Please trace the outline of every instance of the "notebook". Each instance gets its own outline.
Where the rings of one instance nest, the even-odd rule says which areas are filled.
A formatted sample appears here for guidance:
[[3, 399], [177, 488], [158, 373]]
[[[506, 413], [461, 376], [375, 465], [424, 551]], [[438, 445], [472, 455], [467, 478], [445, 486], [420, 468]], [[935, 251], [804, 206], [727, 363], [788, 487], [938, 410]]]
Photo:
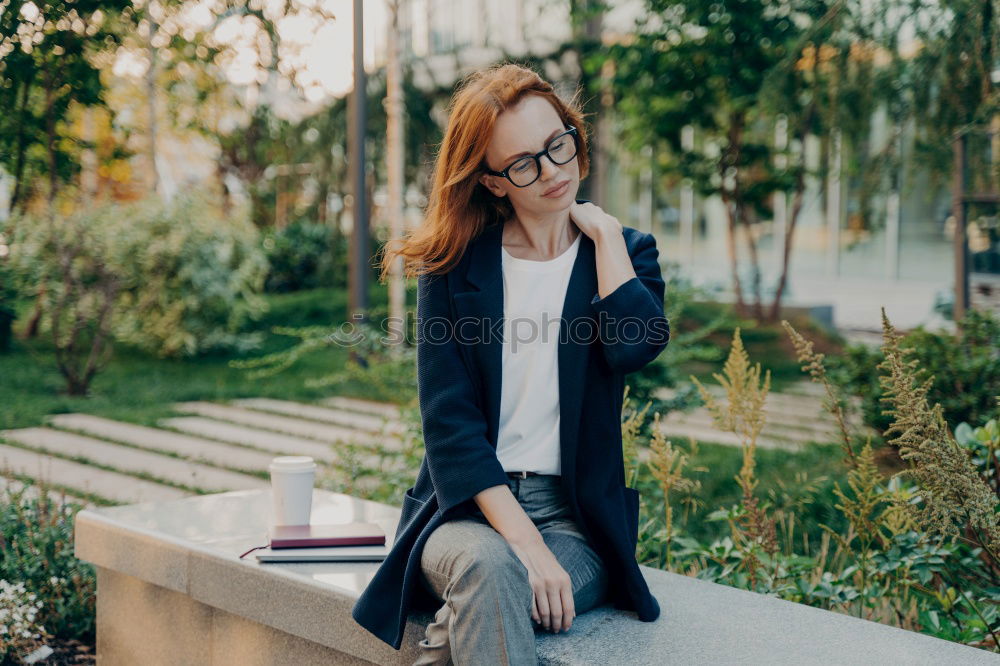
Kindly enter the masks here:
[[341, 524], [271, 525], [268, 531], [270, 549], [336, 546], [340, 547], [357, 546], [384, 545], [386, 540], [385, 532], [379, 525], [369, 522], [353, 522]]
[[[325, 561], [340, 562], [363, 561], [382, 561], [387, 557], [391, 549], [391, 545], [387, 544], [386, 529], [394, 527], [394, 521], [372, 523], [358, 522], [335, 525], [275, 526], [269, 527], [269, 537], [277, 537], [280, 543], [286, 544], [300, 542], [304, 539], [310, 543], [316, 544], [326, 540], [331, 540], [341, 543], [346, 540], [373, 540], [377, 543], [360, 543], [349, 545], [312, 545], [304, 547], [295, 547], [288, 545], [278, 547], [273, 542], [268, 546], [257, 547], [255, 556], [259, 562], [294, 562]], [[293, 530], [283, 529], [289, 527], [298, 528]]]

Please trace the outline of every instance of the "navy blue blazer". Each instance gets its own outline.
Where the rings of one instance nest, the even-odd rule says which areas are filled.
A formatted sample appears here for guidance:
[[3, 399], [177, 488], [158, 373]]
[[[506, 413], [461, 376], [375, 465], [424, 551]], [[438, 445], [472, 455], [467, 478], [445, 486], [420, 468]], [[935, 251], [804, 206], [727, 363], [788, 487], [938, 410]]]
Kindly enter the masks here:
[[[392, 549], [351, 610], [356, 622], [386, 643], [399, 650], [409, 610], [435, 611], [441, 606], [422, 578], [420, 562], [423, 546], [433, 530], [446, 521], [466, 516], [478, 507], [471, 498], [484, 489], [507, 483], [507, 476], [496, 455], [501, 389], [503, 290], [501, 259], [502, 224], [493, 224], [472, 240], [462, 258], [449, 273], [418, 278], [417, 333], [418, 394], [426, 452], [413, 487], [404, 492], [400, 520]], [[655, 359], [669, 342], [669, 324], [664, 315], [664, 286], [654, 236], [623, 226], [623, 234], [636, 275], [604, 298], [599, 298], [594, 243], [584, 234], [573, 266], [562, 313], [558, 351], [560, 414], [561, 478], [577, 522], [609, 570], [611, 598], [616, 609], [636, 612], [639, 621], [655, 621], [661, 609], [649, 590], [635, 558], [638, 528], [639, 492], [625, 485], [621, 430], [624, 377]]]

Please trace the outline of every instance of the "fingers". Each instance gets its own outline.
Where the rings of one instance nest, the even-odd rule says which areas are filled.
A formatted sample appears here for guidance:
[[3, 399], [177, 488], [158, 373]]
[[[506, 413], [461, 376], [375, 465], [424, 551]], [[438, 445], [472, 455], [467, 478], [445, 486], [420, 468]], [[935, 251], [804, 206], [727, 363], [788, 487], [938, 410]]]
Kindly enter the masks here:
[[539, 621], [547, 631], [550, 629], [551, 623], [549, 612], [549, 599], [544, 584], [540, 583], [534, 592], [537, 611], [539, 617]]
[[562, 602], [563, 612], [563, 618], [562, 631], [568, 631], [570, 628], [575, 617], [575, 608], [571, 582], [560, 587], [560, 594]]
[[567, 575], [558, 579], [554, 579], [547, 584], [541, 581], [533, 586], [533, 599], [532, 618], [536, 623], [540, 623], [545, 629], [556, 633], [569, 630], [576, 615], [570, 577]]
[[549, 622], [545, 627], [551, 631], [558, 632], [562, 625], [562, 621], [564, 613], [561, 600], [560, 588], [555, 587], [549, 589], [549, 610], [550, 608]]

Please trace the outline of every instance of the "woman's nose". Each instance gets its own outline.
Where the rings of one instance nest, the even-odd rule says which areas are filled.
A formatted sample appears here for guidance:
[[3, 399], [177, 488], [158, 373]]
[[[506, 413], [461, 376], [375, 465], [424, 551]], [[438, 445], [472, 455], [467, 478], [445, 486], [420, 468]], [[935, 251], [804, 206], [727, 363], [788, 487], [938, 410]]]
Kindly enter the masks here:
[[550, 179], [559, 173], [559, 167], [546, 155], [540, 159], [540, 163], [542, 171], [541, 176], [541, 180], [548, 180]]

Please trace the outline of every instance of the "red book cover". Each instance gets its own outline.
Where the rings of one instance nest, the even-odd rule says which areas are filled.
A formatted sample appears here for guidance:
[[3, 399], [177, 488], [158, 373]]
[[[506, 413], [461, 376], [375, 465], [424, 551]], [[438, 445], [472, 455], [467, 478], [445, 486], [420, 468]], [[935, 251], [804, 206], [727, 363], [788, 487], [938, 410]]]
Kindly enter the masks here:
[[361, 522], [353, 522], [344, 524], [275, 525], [269, 528], [270, 549], [315, 547], [373, 545], [385, 545], [386, 535], [382, 528], [373, 523]]

